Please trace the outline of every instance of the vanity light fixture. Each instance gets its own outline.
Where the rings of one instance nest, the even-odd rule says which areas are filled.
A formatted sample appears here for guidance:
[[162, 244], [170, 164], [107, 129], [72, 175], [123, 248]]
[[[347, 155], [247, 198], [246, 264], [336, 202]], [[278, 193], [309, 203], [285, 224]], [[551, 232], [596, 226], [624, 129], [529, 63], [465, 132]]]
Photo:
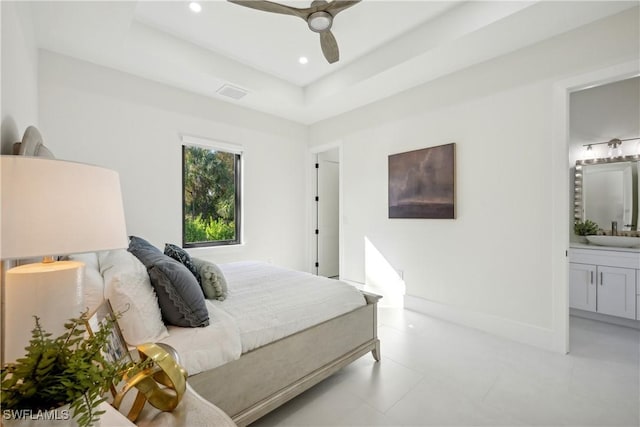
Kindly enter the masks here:
[[607, 143], [608, 148], [608, 152], [607, 153], [609, 158], [618, 157], [622, 156], [622, 142], [620, 139], [614, 138]]
[[614, 138], [608, 141], [583, 144], [583, 147], [586, 147], [586, 157], [589, 159], [593, 158], [593, 146], [606, 144], [608, 146], [607, 155], [608, 158], [623, 157], [622, 143], [626, 141], [638, 141], [638, 145], [637, 154], [640, 155], [640, 138], [636, 137], [637, 138], [630, 138], [624, 139]]
[[595, 156], [593, 148], [591, 144], [590, 144], [586, 146], [585, 158], [586, 160], [590, 160], [594, 159]]

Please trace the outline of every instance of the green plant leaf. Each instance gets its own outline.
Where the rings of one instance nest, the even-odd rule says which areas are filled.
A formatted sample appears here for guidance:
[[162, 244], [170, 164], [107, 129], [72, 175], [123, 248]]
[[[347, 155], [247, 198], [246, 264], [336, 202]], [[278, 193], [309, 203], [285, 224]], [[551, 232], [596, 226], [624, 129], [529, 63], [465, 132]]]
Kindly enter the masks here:
[[98, 406], [107, 399], [101, 395], [114, 383], [120, 382], [125, 372], [129, 369], [135, 368], [137, 364], [124, 362], [108, 363], [100, 352], [107, 347], [115, 319], [109, 319], [92, 335], [88, 335], [86, 329], [87, 312], [83, 312], [80, 317], [72, 319], [65, 323], [65, 332], [55, 339], [51, 339], [51, 334], [42, 329], [39, 319], [35, 316], [35, 324], [25, 356], [10, 364], [3, 366], [1, 372], [1, 400], [3, 409], [10, 410], [21, 409], [50, 410], [69, 402], [74, 418], [81, 427], [87, 427], [96, 423], [103, 412], [97, 410]]

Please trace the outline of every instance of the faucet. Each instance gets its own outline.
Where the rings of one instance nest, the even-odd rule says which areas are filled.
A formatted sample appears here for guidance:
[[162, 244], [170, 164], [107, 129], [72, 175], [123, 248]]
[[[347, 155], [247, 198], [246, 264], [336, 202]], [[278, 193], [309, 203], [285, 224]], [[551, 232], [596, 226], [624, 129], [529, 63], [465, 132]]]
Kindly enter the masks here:
[[617, 221], [612, 221], [611, 226], [611, 235], [613, 236], [617, 236], [618, 233], [617, 228]]

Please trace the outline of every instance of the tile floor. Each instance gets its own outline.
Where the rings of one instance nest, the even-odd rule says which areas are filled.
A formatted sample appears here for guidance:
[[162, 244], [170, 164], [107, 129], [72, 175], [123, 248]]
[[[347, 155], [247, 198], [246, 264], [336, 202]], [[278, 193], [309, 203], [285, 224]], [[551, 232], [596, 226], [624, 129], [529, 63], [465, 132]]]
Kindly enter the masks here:
[[403, 309], [381, 308], [379, 317], [382, 360], [376, 364], [370, 355], [366, 355], [328, 379], [254, 423], [251, 427], [286, 426], [580, 426], [640, 426], [640, 331], [579, 318], [571, 318], [571, 354], [563, 355], [544, 351]]

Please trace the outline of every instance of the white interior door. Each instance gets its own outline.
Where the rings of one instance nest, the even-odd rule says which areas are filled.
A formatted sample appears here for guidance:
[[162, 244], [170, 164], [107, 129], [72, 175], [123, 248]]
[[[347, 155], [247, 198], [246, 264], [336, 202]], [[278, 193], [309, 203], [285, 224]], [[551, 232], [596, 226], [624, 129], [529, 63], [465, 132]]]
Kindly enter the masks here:
[[318, 200], [317, 204], [318, 210], [317, 238], [318, 248], [318, 275], [329, 277], [335, 277], [339, 275], [339, 165], [337, 153], [337, 150], [318, 154]]

